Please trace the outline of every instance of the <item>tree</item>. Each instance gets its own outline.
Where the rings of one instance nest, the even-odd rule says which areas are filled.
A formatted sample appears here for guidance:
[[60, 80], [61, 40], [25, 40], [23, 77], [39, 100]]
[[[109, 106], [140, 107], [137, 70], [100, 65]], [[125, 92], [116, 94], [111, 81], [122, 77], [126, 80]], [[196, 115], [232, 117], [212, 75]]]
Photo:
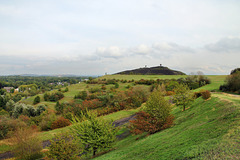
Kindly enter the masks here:
[[174, 118], [171, 114], [170, 116], [171, 109], [171, 105], [164, 97], [165, 92], [164, 91], [164, 86], [159, 86], [159, 90], [154, 90], [147, 101], [145, 106], [142, 111], [138, 112], [136, 115], [136, 119], [131, 121], [130, 120], [130, 124], [129, 128], [130, 128], [132, 133], [136, 134], [140, 134], [144, 132], [149, 132], [147, 133], [152, 134], [164, 129], [170, 127], [173, 122], [173, 118]]
[[163, 92], [159, 90], [155, 90], [150, 96], [146, 103], [146, 105], [144, 109], [142, 110], [148, 113], [153, 117], [154, 117], [159, 120], [164, 122], [169, 115], [170, 115], [171, 109], [171, 104], [163, 97], [164, 92]]
[[40, 101], [40, 97], [38, 96], [36, 97], [35, 98], [33, 103], [34, 105], [39, 103]]
[[226, 78], [226, 83], [224, 85], [220, 86], [220, 90], [225, 91], [238, 92], [240, 95], [240, 71], [239, 71], [240, 69], [238, 68], [234, 70], [233, 70], [230, 75]]
[[77, 123], [81, 121], [77, 118], [75, 118], [73, 125], [73, 130], [80, 139], [81, 143], [86, 147], [84, 148], [84, 152], [92, 152], [94, 156], [98, 150], [111, 148], [113, 144], [116, 140], [116, 136], [117, 128], [114, 127], [111, 121], [103, 119], [99, 117], [97, 119], [97, 115], [94, 113], [90, 113], [88, 110], [85, 115], [81, 115], [86, 120], [80, 123]]
[[183, 111], [185, 111], [186, 107], [187, 106], [192, 102], [194, 101], [194, 95], [192, 91], [190, 90], [188, 86], [183, 84], [179, 84], [174, 90], [175, 94], [176, 93], [173, 98], [173, 100], [175, 103], [175, 104], [183, 107]]

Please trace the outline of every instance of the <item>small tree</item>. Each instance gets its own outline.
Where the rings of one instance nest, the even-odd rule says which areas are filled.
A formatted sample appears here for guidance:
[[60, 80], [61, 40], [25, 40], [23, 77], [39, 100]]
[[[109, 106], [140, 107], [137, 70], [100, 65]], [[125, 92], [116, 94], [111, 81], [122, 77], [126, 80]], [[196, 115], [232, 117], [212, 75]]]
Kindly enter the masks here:
[[80, 154], [81, 154], [81, 148], [76, 138], [77, 137], [70, 136], [70, 134], [68, 133], [61, 133], [56, 135], [55, 135], [53, 139], [50, 141], [51, 143], [50, 147], [49, 145], [49, 150], [47, 153], [47, 157], [56, 160], [74, 160], [79, 159], [81, 158], [77, 156]]
[[173, 100], [175, 103], [175, 104], [183, 107], [183, 111], [185, 111], [186, 107], [187, 106], [192, 102], [194, 101], [194, 95], [192, 91], [190, 90], [188, 86], [183, 84], [179, 84], [174, 90], [175, 94], [176, 93], [173, 98]]
[[165, 101], [164, 95], [165, 93], [164, 86], [160, 86], [158, 90], [154, 90], [147, 101], [145, 106], [142, 111], [138, 112], [135, 120], [129, 121], [131, 122], [129, 128], [130, 128], [132, 133], [136, 134], [140, 134], [144, 132], [149, 132], [147, 133], [152, 134], [164, 129], [170, 127], [173, 122], [174, 117], [170, 115], [171, 109], [171, 105], [166, 99]]
[[87, 111], [85, 115], [81, 116], [84, 117], [85, 121], [78, 123], [76, 122], [80, 122], [80, 120], [76, 118], [74, 121], [73, 130], [80, 139], [81, 143], [85, 146], [84, 151], [85, 152], [92, 152], [93, 156], [97, 154], [95, 153], [101, 149], [104, 149], [111, 148], [113, 144], [116, 140], [116, 134], [117, 130], [113, 125], [111, 121], [100, 118], [101, 117], [97, 118], [97, 116], [95, 113], [91, 113]]
[[40, 97], [38, 96], [36, 96], [33, 103], [34, 105], [40, 103]]
[[150, 96], [146, 103], [146, 108], [145, 106], [144, 111], [148, 113], [153, 117], [157, 118], [159, 120], [164, 122], [169, 115], [170, 115], [171, 109], [171, 104], [166, 100], [165, 99], [163, 95], [165, 93], [164, 91], [156, 90], [150, 95]]

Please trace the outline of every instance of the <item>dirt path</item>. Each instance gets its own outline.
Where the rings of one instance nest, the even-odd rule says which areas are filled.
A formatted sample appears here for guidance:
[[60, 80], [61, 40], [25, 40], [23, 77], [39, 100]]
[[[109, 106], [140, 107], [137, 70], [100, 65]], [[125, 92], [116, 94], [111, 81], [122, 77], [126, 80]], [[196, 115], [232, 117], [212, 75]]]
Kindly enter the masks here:
[[[135, 114], [128, 117], [118, 120], [114, 121], [113, 124], [116, 127], [120, 126], [130, 121], [131, 120], [135, 119], [135, 115]], [[13, 153], [9, 151], [8, 152], [2, 153], [0, 155], [0, 160], [5, 159], [11, 158], [14, 157]], [[128, 131], [125, 132], [119, 135], [117, 135], [117, 139], [119, 139], [119, 140], [124, 138], [128, 136], [131, 133]], [[49, 140], [44, 141], [42, 142], [43, 148], [45, 148], [49, 146], [51, 144]]]

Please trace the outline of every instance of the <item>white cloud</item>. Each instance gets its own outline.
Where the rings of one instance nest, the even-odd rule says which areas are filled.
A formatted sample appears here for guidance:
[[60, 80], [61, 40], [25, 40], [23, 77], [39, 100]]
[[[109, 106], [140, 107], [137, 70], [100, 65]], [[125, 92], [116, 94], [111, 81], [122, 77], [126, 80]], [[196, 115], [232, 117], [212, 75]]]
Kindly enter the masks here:
[[111, 46], [109, 47], [101, 47], [97, 48], [96, 52], [96, 56], [97, 55], [101, 57], [108, 58], [116, 58], [114, 59], [122, 57], [126, 54], [123, 53], [125, 53], [124, 49], [120, 49], [122, 48], [115, 46]]
[[207, 45], [205, 47], [207, 50], [215, 52], [240, 52], [240, 39], [238, 38], [226, 38], [222, 39], [215, 43]]

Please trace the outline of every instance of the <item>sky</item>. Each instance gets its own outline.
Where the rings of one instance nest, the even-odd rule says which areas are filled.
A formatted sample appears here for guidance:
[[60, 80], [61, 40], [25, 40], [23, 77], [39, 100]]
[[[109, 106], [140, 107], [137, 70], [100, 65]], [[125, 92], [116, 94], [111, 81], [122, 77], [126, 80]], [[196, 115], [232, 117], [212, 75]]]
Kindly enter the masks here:
[[33, 74], [64, 74], [87, 75], [103, 75], [106, 73], [111, 74], [125, 70], [133, 69], [143, 67], [147, 65], [148, 67], [157, 66], [161, 64], [175, 70], [181, 71], [187, 74], [194, 72], [200, 71], [207, 75], [224, 75], [229, 74], [231, 70], [240, 67], [240, 0], [203, 0], [199, 1], [191, 0], [83, 0], [43, 0], [39, 1], [27, 0], [0, 0], [0, 75]]

